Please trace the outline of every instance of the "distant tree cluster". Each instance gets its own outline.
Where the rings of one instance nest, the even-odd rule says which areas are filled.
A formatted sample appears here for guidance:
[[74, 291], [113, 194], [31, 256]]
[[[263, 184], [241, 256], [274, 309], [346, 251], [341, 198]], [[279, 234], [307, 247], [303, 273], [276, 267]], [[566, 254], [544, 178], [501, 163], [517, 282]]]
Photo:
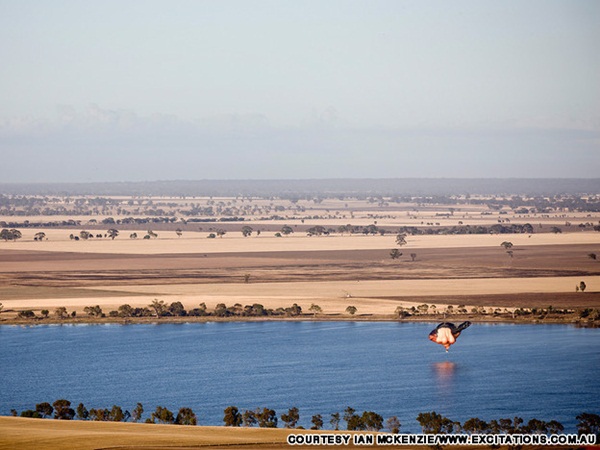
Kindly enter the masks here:
[[[303, 314], [302, 308], [295, 303], [291, 307], [272, 309], [257, 303], [243, 306], [238, 303], [228, 307], [225, 303], [218, 303], [213, 310], [209, 311], [205, 303], [201, 303], [197, 308], [186, 310], [181, 302], [164, 303], [164, 301], [155, 299], [148, 307], [133, 307], [128, 304], [120, 305], [117, 310], [112, 310], [107, 315], [112, 318], [155, 317], [200, 317], [204, 316], [219, 317], [251, 317], [280, 316], [295, 317]], [[41, 310], [42, 317], [38, 317], [33, 310], [22, 310], [17, 313], [17, 319], [39, 319], [48, 318], [49, 310]], [[99, 305], [83, 307], [84, 314], [92, 318], [105, 318], [106, 314]], [[57, 307], [54, 312], [55, 317], [62, 320], [72, 317], [76, 317], [76, 312], [69, 313], [65, 307]], [[310, 311], [314, 314], [322, 312], [318, 305], [312, 305], [313, 307]]]
[[111, 311], [108, 316], [113, 317], [171, 317], [176, 316], [182, 317], [186, 316], [193, 317], [211, 316], [216, 317], [230, 317], [234, 316], [245, 317], [280, 316], [298, 316], [302, 314], [302, 308], [298, 305], [294, 303], [291, 307], [286, 308], [268, 309], [261, 304], [257, 303], [243, 306], [238, 303], [228, 307], [225, 303], [218, 303], [213, 310], [209, 311], [205, 303], [201, 303], [197, 308], [186, 310], [181, 302], [165, 303], [164, 301], [155, 299], [148, 307], [142, 308], [133, 308], [127, 304], [121, 305], [117, 311]]
[[471, 226], [466, 225], [447, 227], [438, 227], [434, 228], [407, 226], [400, 227], [399, 233], [404, 233], [408, 235], [456, 235], [473, 234], [477, 235], [484, 234], [534, 234], [534, 228], [530, 223], [524, 224], [509, 224], [511, 225], [495, 224], [490, 226], [478, 225]]
[[[144, 409], [142, 404], [138, 403], [132, 411], [124, 410], [121, 406], [114, 405], [110, 408], [92, 408], [88, 410], [83, 403], [79, 403], [76, 409], [73, 409], [69, 400], [64, 399], [60, 399], [51, 404], [44, 402], [36, 405], [35, 409], [24, 410], [20, 413], [20, 417], [37, 418], [48, 418], [52, 417], [58, 420], [71, 420], [76, 419], [80, 420], [101, 421], [126, 422], [131, 419], [134, 423], [142, 420]], [[197, 425], [198, 421], [197, 417], [191, 408], [186, 407], [180, 408], [176, 416], [168, 409], [162, 406], [157, 406], [155, 410], [145, 422], [150, 423], [172, 424], [183, 425]], [[14, 416], [19, 415], [13, 408], [12, 413]]]

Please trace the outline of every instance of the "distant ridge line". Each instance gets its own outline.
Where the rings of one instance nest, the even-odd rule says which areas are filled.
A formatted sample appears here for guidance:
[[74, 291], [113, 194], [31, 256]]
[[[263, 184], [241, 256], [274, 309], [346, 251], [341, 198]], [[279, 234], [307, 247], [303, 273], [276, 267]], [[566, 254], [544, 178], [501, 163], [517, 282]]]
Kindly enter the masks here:
[[362, 196], [367, 195], [390, 196], [428, 196], [473, 195], [527, 195], [532, 196], [600, 194], [600, 178], [467, 178], [361, 178], [359, 179], [306, 179], [238, 180], [174, 180], [70, 183], [0, 183], [0, 194], [9, 195], [91, 195], [104, 196], [117, 195], [140, 196], [255, 196], [259, 197], [325, 196]]

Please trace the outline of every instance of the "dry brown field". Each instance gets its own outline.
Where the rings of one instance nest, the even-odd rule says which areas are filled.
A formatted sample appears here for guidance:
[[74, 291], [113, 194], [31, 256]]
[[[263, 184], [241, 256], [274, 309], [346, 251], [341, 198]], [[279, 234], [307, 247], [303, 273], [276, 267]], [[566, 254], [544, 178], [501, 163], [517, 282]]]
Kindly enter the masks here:
[[[483, 205], [464, 205], [448, 213], [450, 206], [376, 205], [365, 201], [326, 199], [317, 204], [302, 200], [292, 206], [302, 207], [309, 219], [259, 220], [262, 209], [277, 206], [270, 200], [253, 199], [252, 204], [257, 213], [238, 223], [206, 223], [159, 225], [153, 228], [159, 237], [151, 239], [129, 239], [130, 233], [147, 234], [141, 227], [100, 225], [104, 215], [79, 217], [81, 228], [22, 228], [23, 237], [15, 242], [0, 241], [0, 302], [4, 307], [0, 320], [7, 321], [23, 308], [38, 311], [63, 306], [81, 316], [85, 306], [100, 305], [105, 313], [127, 303], [134, 307], [146, 306], [155, 299], [171, 302], [180, 301], [188, 310], [205, 302], [209, 309], [222, 302], [227, 305], [260, 303], [269, 308], [288, 307], [296, 302], [306, 312], [312, 304], [319, 305], [323, 311], [319, 318], [350, 318], [344, 311], [348, 305], [356, 306], [358, 318], [392, 318], [397, 306], [410, 307], [424, 303], [436, 305], [439, 311], [447, 305], [494, 308], [538, 307], [579, 308], [600, 307], [600, 261], [589, 257], [590, 252], [600, 254], [600, 233], [576, 225], [597, 223], [600, 215], [584, 213], [532, 215], [519, 215], [506, 211], [489, 211]], [[490, 225], [532, 222], [537, 230], [531, 234], [427, 235], [408, 236], [406, 245], [397, 247], [393, 230], [408, 224], [414, 226], [456, 226], [460, 223]], [[348, 222], [357, 225], [374, 224], [389, 231], [383, 235], [369, 235], [335, 232], [327, 236], [306, 236], [306, 228], [317, 225], [334, 229]], [[121, 231], [115, 239], [72, 240], [68, 235], [87, 229], [94, 233], [104, 233], [111, 226]], [[197, 198], [197, 204], [242, 205], [241, 201], [223, 198]], [[275, 233], [287, 223], [296, 231], [288, 236], [276, 237]], [[221, 227], [228, 230], [222, 238], [206, 239], [209, 232]], [[243, 225], [253, 226], [255, 233], [244, 238], [240, 231]], [[565, 232], [557, 234], [547, 232], [552, 224], [561, 225]], [[390, 259], [390, 251], [396, 247], [404, 254], [397, 260]], [[181, 205], [182, 199], [155, 199], [173, 205]], [[513, 245], [511, 255], [499, 244], [509, 240]], [[31, 221], [57, 220], [56, 216], [32, 217]], [[42, 230], [47, 240], [34, 241], [33, 236]], [[587, 284], [586, 292], [575, 292], [581, 280]], [[291, 203], [281, 200], [282, 207], [291, 208]], [[184, 228], [180, 237], [175, 231], [176, 227]]]
[[24, 450], [39, 449], [54, 450], [71, 449], [84, 450], [115, 449], [142, 449], [146, 450], [173, 449], [183, 450], [200, 448], [207, 449], [227, 448], [231, 449], [264, 450], [287, 448], [286, 437], [292, 430], [278, 429], [183, 426], [128, 423], [47, 420], [5, 417], [0, 417], [0, 449], [13, 450]]
[[[224, 448], [234, 450], [272, 450], [289, 449], [299, 447], [287, 444], [287, 436], [291, 433], [355, 433], [346, 431], [335, 432], [329, 431], [305, 431], [285, 429], [183, 426], [116, 422], [68, 421], [33, 419], [9, 417], [0, 417], [0, 449], [11, 450], [29, 450], [33, 449], [56, 450], [106, 450], [110, 449], [129, 450], [188, 450], [197, 449], [216, 450]], [[364, 448], [364, 445], [356, 446], [351, 443], [349, 445], [317, 446], [315, 448]], [[419, 446], [387, 446], [387, 448], [400, 448], [404, 450], [427, 449], [431, 447]], [[543, 448], [558, 449], [562, 447], [549, 447], [527, 446], [527, 450], [535, 450]], [[488, 447], [468, 447], [453, 446], [456, 450], [477, 449]], [[373, 445], [366, 448], [382, 448]], [[315, 446], [300, 446], [305, 448]]]

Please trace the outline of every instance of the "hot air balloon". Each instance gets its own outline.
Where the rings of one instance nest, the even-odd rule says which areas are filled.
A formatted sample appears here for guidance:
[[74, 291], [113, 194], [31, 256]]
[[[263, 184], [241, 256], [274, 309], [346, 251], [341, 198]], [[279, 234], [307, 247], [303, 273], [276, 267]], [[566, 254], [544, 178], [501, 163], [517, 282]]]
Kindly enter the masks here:
[[467, 328], [471, 325], [471, 322], [467, 321], [456, 326], [452, 323], [445, 322], [440, 324], [429, 334], [429, 338], [432, 342], [437, 343], [444, 346], [447, 353], [450, 346], [456, 342], [456, 340], [463, 330]]

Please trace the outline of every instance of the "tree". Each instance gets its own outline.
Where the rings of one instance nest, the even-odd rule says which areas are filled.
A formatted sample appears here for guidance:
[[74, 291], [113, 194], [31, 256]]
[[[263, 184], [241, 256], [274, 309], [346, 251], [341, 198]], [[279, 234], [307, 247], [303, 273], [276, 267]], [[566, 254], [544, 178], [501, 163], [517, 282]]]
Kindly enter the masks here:
[[410, 316], [410, 313], [402, 306], [397, 306], [395, 310], [395, 315], [396, 315], [400, 318], [404, 318]]
[[[145, 235], [150, 237], [148, 238], [157, 238], [158, 236], [159, 235], [155, 233], [151, 230], [147, 230], [147, 235]], [[146, 238], [145, 236], [144, 238]]]
[[454, 423], [447, 418], [440, 415], [433, 411], [434, 412], [421, 413], [417, 416], [417, 420], [421, 426], [423, 433], [429, 434], [433, 434], [450, 433], [453, 431]]
[[7, 241], [12, 240], [10, 241], [15, 241], [21, 238], [22, 234], [19, 230], [15, 229], [2, 229], [0, 232], [0, 239]]
[[36, 407], [36, 411], [40, 414], [42, 418], [48, 417], [52, 415], [54, 408], [47, 402], [42, 402], [44, 403], [37, 404]]
[[116, 229], [110, 228], [112, 229], [107, 230], [108, 237], [109, 237], [113, 240], [119, 235], [119, 231]]
[[286, 236], [294, 232], [293, 228], [287, 225], [285, 225], [280, 229], [281, 234], [286, 235]]
[[245, 225], [247, 226], [242, 227], [242, 229], [241, 231], [244, 237], [246, 237], [251, 236], [251, 235], [253, 231], [252, 227]]
[[322, 313], [322, 309], [319, 305], [313, 304], [311, 304], [310, 308], [309, 306], [309, 311], [313, 313], [316, 316], [318, 314]]
[[102, 317], [103, 313], [102, 308], [98, 305], [94, 305], [96, 306], [88, 306], [84, 307], [84, 312], [90, 316], [91, 317]]
[[501, 432], [505, 434], [513, 434], [521, 432], [521, 426], [524, 422], [522, 418], [518, 417], [514, 417], [513, 419], [507, 418], [502, 418], [498, 420], [499, 427]]
[[23, 310], [18, 312], [17, 317], [20, 318], [27, 319], [31, 319], [35, 318], [35, 313], [31, 310]]
[[79, 236], [81, 239], [86, 240], [93, 236], [90, 232], [83, 230], [81, 232], [80, 230]]
[[548, 434], [548, 427], [546, 422], [538, 419], [532, 418], [523, 429], [529, 434]]
[[371, 431], [380, 431], [383, 427], [383, 417], [380, 415], [372, 411], [364, 411], [361, 417], [361, 422], [364, 429]]
[[512, 242], [506, 241], [505, 241], [500, 244], [506, 250], [508, 250], [512, 248], [513, 246]]
[[353, 430], [355, 431], [360, 430], [364, 430], [365, 428], [364, 424], [360, 416], [357, 415], [355, 410], [351, 407], [347, 407], [344, 411], [343, 419], [347, 425], [347, 430]]
[[225, 426], [239, 427], [242, 423], [242, 416], [239, 411], [237, 407], [233, 406], [228, 406], [224, 411], [224, 416], [223, 421], [225, 424]]
[[481, 434], [486, 432], [489, 427], [488, 423], [478, 418], [471, 418], [465, 421], [463, 425], [463, 429], [470, 434]]
[[547, 422], [547, 429], [549, 434], [558, 434], [563, 432], [564, 430], [564, 426], [559, 422], [555, 420], [550, 420], [552, 421]]
[[66, 307], [57, 307], [54, 312], [55, 316], [59, 319], [65, 319], [68, 315]]
[[349, 314], [352, 315], [353, 315], [357, 312], [357, 308], [354, 306], [348, 306], [345, 311]]
[[137, 422], [141, 420], [144, 410], [143, 406], [142, 404], [138, 402], [132, 413], [132, 421]]
[[159, 317], [166, 315], [168, 308], [164, 301], [156, 299], [155, 298], [149, 306], [149, 308], [153, 309], [155, 313], [156, 316]]
[[151, 421], [157, 421], [162, 424], [173, 424], [175, 419], [172, 412], [166, 408], [161, 406], [157, 406], [155, 411], [151, 415]]
[[65, 399], [59, 399], [54, 402], [52, 406], [54, 407], [54, 418], [60, 420], [72, 420], [75, 415], [75, 411], [71, 407], [71, 402]]
[[401, 424], [399, 420], [396, 416], [391, 416], [393, 417], [388, 418], [386, 422], [386, 427], [389, 431], [389, 432], [393, 434], [397, 434], [400, 432]]
[[318, 225], [307, 229], [307, 236], [322, 236], [320, 235], [326, 234], [326, 228], [322, 226]]
[[313, 415], [311, 419], [311, 423], [314, 425], [311, 428], [311, 430], [321, 430], [324, 424], [322, 416], [319, 414], [316, 415]]
[[41, 414], [38, 412], [34, 410], [28, 409], [30, 410], [25, 410], [21, 412], [20, 417], [29, 418], [35, 418], [37, 419], [42, 418]]
[[285, 308], [286, 315], [294, 317], [302, 314], [302, 309], [298, 304], [294, 303], [291, 307], [287, 308]]
[[558, 227], [554, 226], [550, 228], [550, 231], [555, 234], [563, 233], [562, 232], [562, 230]]
[[99, 409], [93, 408], [92, 407], [89, 411], [89, 419], [93, 421], [108, 421], [109, 419], [109, 412], [107, 409], [97, 408]]
[[180, 238], [182, 235], [183, 231], [179, 228], [178, 227], [175, 231], [178, 237]]
[[232, 314], [231, 313], [231, 312], [224, 303], [220, 303], [215, 306], [214, 313], [214, 315], [218, 317], [226, 317]]
[[[108, 415], [107, 419], [110, 421], [119, 422], [126, 420], [125, 418], [125, 414], [120, 406], [114, 405], [113, 406], [109, 413], [108, 411]], [[129, 416], [129, 414], [127, 411], [127, 415]]]
[[368, 235], [370, 234], [375, 235], [378, 233], [378, 227], [374, 224], [369, 224], [369, 225], [363, 228], [362, 231], [363, 234]]
[[133, 314], [133, 308], [128, 304], [123, 304], [118, 307], [118, 315], [121, 317], [131, 317]]
[[396, 243], [398, 246], [402, 246], [407, 244], [406, 237], [407, 236], [406, 233], [399, 233], [396, 237]]
[[355, 415], [356, 410], [349, 406], [344, 410], [344, 413], [342, 418], [347, 424], [351, 418]]
[[3, 308], [3, 304], [1, 302], [0, 304], [0, 312], [1, 312]]
[[246, 410], [242, 415], [242, 423], [244, 427], [250, 427], [254, 425], [256, 425], [257, 421], [256, 415], [254, 411]]
[[334, 413], [332, 413], [331, 416], [330, 423], [334, 429], [335, 430], [339, 430], [340, 417], [340, 413], [338, 412]]
[[600, 437], [600, 416], [597, 414], [584, 412], [577, 416], [576, 415], [576, 420], [578, 420], [577, 427], [578, 433], [579, 435], [586, 434], [595, 434], [597, 438], [597, 442]]
[[45, 239], [46, 237], [46, 236], [45, 232], [37, 232], [34, 236], [34, 241], [41, 241]]
[[277, 426], [278, 419], [275, 411], [271, 409], [267, 408], [263, 408], [262, 411], [260, 408], [256, 410], [255, 415], [258, 422], [259, 427], [264, 428], [276, 428]]
[[89, 412], [83, 403], [79, 403], [76, 410], [77, 418], [81, 420], [87, 420], [89, 417]]
[[193, 426], [197, 425], [197, 417], [191, 408], [184, 407], [179, 410], [175, 420], [175, 424], [182, 425], [193, 425]]
[[294, 407], [289, 409], [287, 413], [283, 413], [281, 416], [281, 420], [285, 423], [284, 427], [287, 428], [296, 428], [297, 424], [299, 420], [299, 409], [296, 407]]
[[391, 259], [396, 260], [394, 259], [399, 259], [402, 254], [399, 250], [394, 248], [390, 250], [390, 255]]
[[186, 316], [187, 314], [186, 310], [184, 308], [183, 304], [180, 302], [174, 302], [169, 306], [168, 311], [174, 316]]
[[49, 310], [45, 309], [41, 310], [41, 313], [44, 318], [48, 318], [49, 314]]
[[588, 253], [588, 257], [593, 260], [597, 260], [597, 255], [594, 253]]
[[420, 314], [427, 314], [429, 309], [429, 305], [427, 304], [422, 304], [417, 306], [417, 309]]
[[583, 281], [581, 281], [579, 285], [579, 290], [580, 288], [581, 292], [584, 292], [586, 288], [586, 283]]
[[137, 239], [138, 237], [137, 233], [136, 232], [132, 232], [134, 233], [131, 233], [129, 237], [131, 238], [129, 239]]

